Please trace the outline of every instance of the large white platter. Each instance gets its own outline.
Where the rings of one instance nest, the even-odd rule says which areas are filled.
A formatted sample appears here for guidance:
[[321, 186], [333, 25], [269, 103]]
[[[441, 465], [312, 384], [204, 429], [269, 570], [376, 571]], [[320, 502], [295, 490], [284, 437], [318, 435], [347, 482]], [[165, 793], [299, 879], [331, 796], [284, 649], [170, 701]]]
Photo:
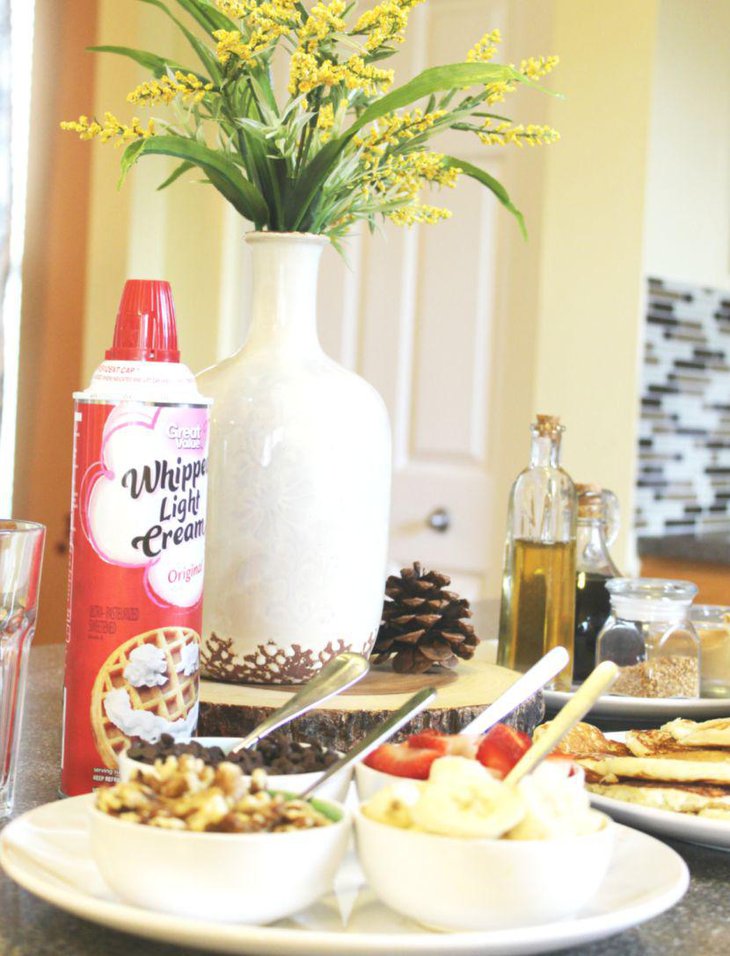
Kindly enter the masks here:
[[[641, 698], [606, 695], [599, 698], [585, 719], [596, 718], [612, 718], [630, 722], [631, 720], [664, 722], [679, 717], [697, 720], [711, 719], [730, 715], [730, 699], [714, 698]], [[573, 696], [572, 692], [550, 691], [545, 690], [544, 697], [546, 707], [551, 710], [561, 709]]]
[[620, 822], [664, 837], [726, 850], [730, 850], [730, 821], [701, 817], [676, 811], [655, 809], [594, 794], [590, 795], [592, 805]]
[[[730, 851], [730, 821], [702, 817], [677, 811], [656, 809], [595, 794], [590, 794], [591, 803], [597, 808], [621, 823], [665, 837]], [[607, 738], [623, 742], [625, 738], [624, 732], [608, 733]]]
[[[103, 881], [90, 855], [88, 828], [89, 795], [38, 807], [9, 824], [0, 838], [0, 862], [10, 876], [33, 894], [75, 915], [108, 927], [181, 946], [258, 956], [366, 956], [395, 953], [468, 954], [483, 956], [542, 953], [604, 938], [658, 915], [676, 903], [686, 891], [689, 878], [685, 862], [666, 845], [637, 831], [618, 827], [616, 852], [609, 873], [590, 909], [573, 919], [537, 926], [491, 932], [433, 933], [399, 916], [380, 903], [366, 883], [353, 853], [338, 874], [334, 893], [294, 918], [264, 927], [219, 924], [169, 916], [121, 903]], [[556, 879], [560, 878], [561, 860], [555, 859]]]

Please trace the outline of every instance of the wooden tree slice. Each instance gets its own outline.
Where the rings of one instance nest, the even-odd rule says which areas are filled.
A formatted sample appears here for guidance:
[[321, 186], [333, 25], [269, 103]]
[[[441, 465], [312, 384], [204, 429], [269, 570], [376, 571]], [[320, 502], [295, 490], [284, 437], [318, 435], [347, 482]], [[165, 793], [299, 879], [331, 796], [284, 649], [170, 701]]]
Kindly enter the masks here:
[[[438, 696], [431, 707], [417, 715], [401, 732], [401, 736], [430, 726], [449, 734], [458, 732], [517, 679], [518, 673], [478, 659], [461, 663], [456, 670], [436, 674], [398, 675], [386, 665], [375, 668], [354, 687], [306, 714], [288, 726], [294, 739], [304, 736], [313, 736], [330, 746], [344, 751], [387, 717], [419, 689], [433, 685], [438, 691]], [[201, 703], [199, 733], [208, 736], [241, 736], [246, 734], [288, 699], [298, 688], [294, 686], [266, 686], [236, 685], [203, 680], [200, 689]], [[539, 693], [522, 704], [505, 722], [530, 734], [544, 716], [543, 696]]]

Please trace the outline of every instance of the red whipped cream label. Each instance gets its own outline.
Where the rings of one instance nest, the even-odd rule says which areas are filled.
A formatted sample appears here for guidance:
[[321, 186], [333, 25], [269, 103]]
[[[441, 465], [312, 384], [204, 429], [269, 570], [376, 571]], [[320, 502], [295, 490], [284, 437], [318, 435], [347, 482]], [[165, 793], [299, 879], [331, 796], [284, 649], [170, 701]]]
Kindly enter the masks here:
[[163, 732], [185, 739], [195, 731], [198, 716], [199, 640], [202, 613], [208, 441], [208, 408], [194, 405], [164, 405], [127, 401], [116, 403], [80, 400], [75, 405], [74, 461], [61, 790], [67, 795], [76, 795], [117, 780], [117, 756], [134, 738], [155, 742]]

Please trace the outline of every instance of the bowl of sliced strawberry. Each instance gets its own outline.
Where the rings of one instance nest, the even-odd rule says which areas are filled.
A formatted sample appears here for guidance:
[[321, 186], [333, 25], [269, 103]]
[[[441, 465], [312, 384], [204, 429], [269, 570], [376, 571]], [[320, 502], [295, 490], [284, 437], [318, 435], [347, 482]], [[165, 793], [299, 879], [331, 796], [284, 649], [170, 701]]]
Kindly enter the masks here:
[[[503, 779], [533, 743], [528, 735], [505, 724], [498, 723], [482, 736], [460, 734], [449, 735], [430, 728], [409, 736], [403, 742], [382, 744], [354, 768], [359, 799], [366, 801], [382, 788], [393, 783], [399, 778], [422, 780], [429, 779], [431, 765], [441, 756], [461, 756], [477, 760], [497, 778]], [[583, 787], [583, 771], [563, 755], [555, 754], [549, 758], [564, 766], [566, 776], [574, 780], [579, 787]]]

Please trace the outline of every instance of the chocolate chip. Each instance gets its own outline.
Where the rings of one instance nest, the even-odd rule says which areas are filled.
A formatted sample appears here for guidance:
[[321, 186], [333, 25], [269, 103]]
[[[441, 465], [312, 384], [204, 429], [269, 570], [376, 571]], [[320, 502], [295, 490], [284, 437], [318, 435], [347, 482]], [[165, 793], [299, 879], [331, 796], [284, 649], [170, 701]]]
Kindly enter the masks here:
[[335, 751], [325, 747], [315, 738], [306, 737], [299, 741], [292, 741], [283, 733], [273, 733], [257, 743], [254, 748], [229, 756], [218, 746], [206, 747], [197, 742], [177, 743], [171, 735], [163, 734], [155, 745], [136, 738], [128, 752], [129, 758], [151, 765], [158, 759], [186, 754], [201, 758], [209, 765], [216, 766], [225, 760], [241, 767], [244, 773], [249, 774], [256, 768], [262, 767], [272, 776], [287, 774], [315, 772], [324, 770], [337, 760], [340, 755]]

